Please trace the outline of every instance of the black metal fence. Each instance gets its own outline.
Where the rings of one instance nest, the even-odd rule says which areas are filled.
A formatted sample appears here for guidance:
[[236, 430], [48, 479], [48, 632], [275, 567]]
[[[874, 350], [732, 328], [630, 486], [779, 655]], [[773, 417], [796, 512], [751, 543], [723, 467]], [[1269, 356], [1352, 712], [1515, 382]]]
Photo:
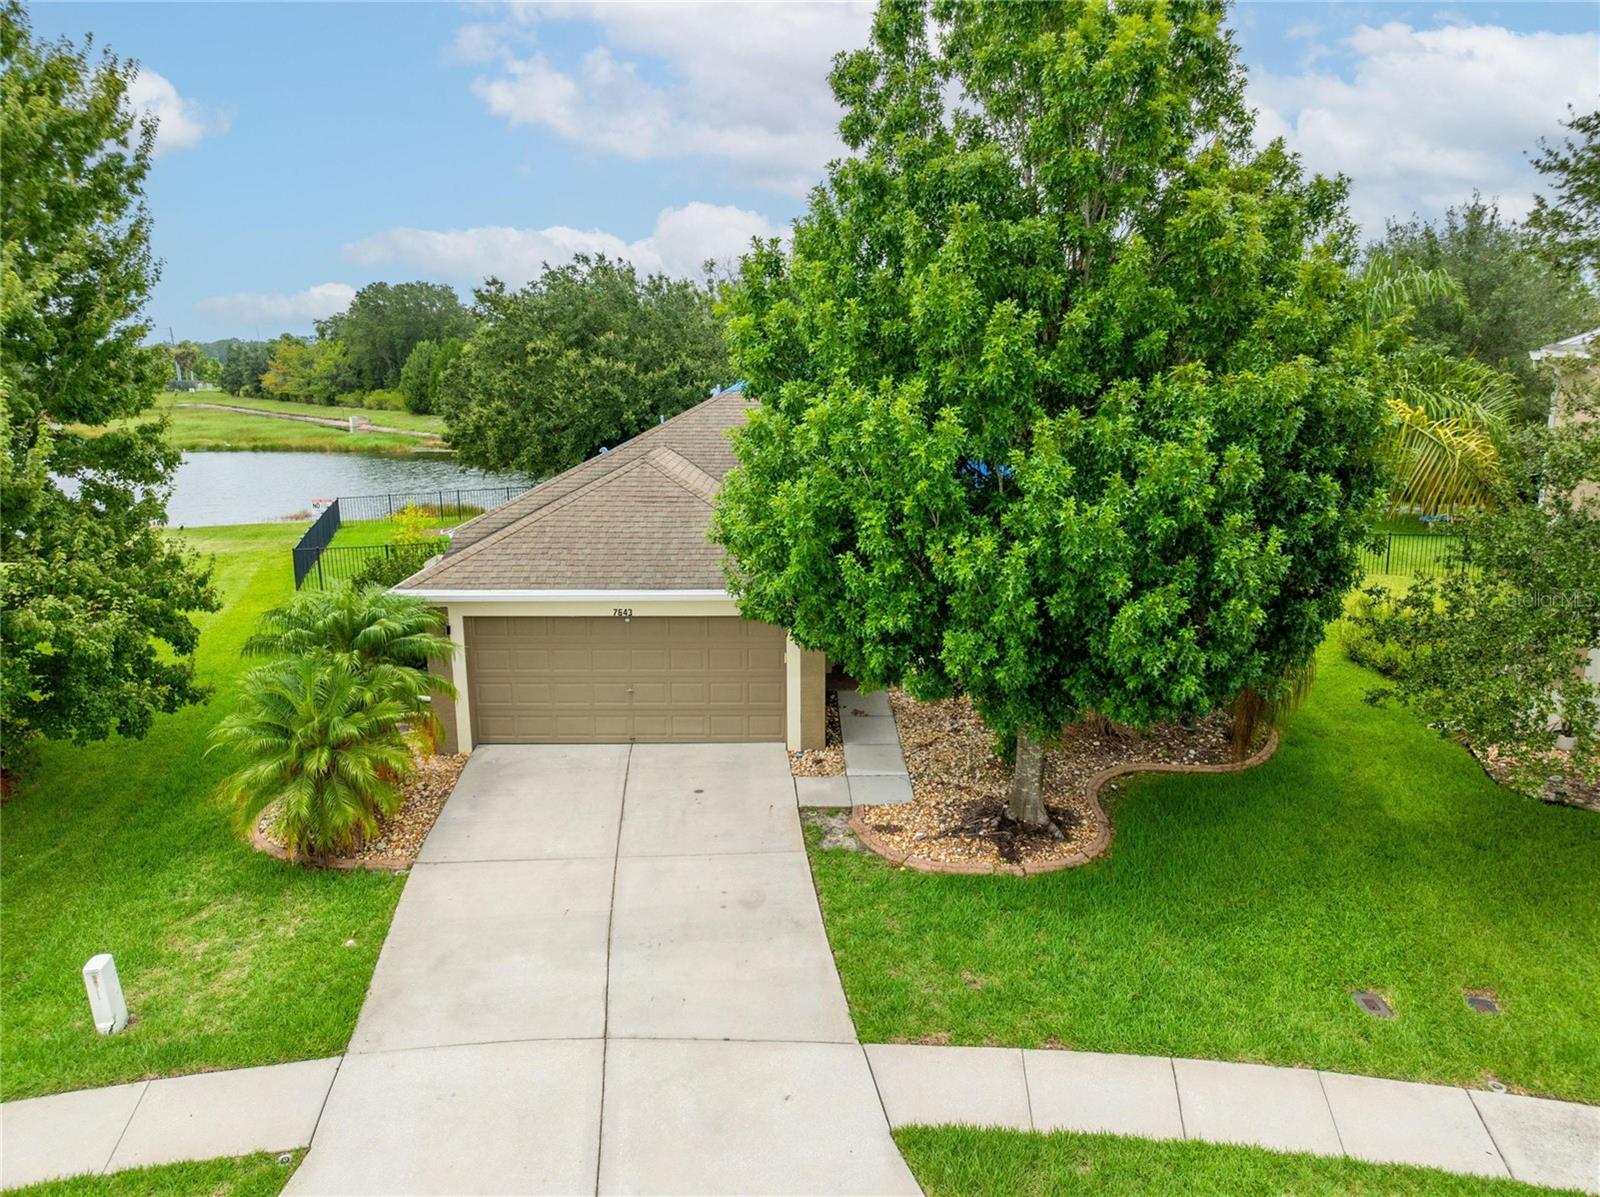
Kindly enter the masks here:
[[315, 569], [341, 526], [341, 499], [335, 498], [313, 523], [292, 550], [295, 587], [298, 591]]
[[343, 523], [353, 523], [363, 521], [392, 519], [409, 505], [441, 518], [465, 518], [501, 505], [522, 492], [527, 488], [512, 487], [452, 488], [339, 498], [334, 502], [340, 507]]
[[444, 551], [448, 544], [448, 538], [440, 536], [417, 544], [405, 545], [385, 544], [325, 547], [319, 554], [302, 580], [308, 587], [320, 589], [352, 579], [368, 568], [376, 559], [393, 557], [405, 553], [411, 553], [423, 560]]
[[[392, 556], [403, 548], [389, 543], [337, 546], [332, 543], [342, 527], [367, 522], [390, 521], [410, 508], [438, 520], [460, 520], [497, 507], [524, 491], [522, 487], [489, 487], [481, 488], [450, 488], [377, 495], [336, 497], [315, 520], [292, 550], [295, 588], [299, 590], [308, 583], [319, 588], [353, 577], [377, 556]], [[448, 538], [438, 537], [438, 552], [443, 550]]]
[[1387, 533], [1379, 547], [1364, 549], [1364, 564], [1368, 573], [1410, 577], [1435, 576], [1461, 567], [1459, 547], [1463, 540], [1460, 535], [1431, 533]]

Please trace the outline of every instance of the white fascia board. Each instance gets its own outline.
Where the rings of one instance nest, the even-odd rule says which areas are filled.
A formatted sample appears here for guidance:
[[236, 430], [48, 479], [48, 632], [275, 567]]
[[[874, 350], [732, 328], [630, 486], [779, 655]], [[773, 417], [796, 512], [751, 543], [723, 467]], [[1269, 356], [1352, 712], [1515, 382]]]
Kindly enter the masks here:
[[633, 602], [701, 602], [731, 599], [731, 595], [724, 589], [676, 590], [539, 590], [435, 589], [423, 587], [400, 590], [396, 592], [439, 603], [588, 602], [610, 602], [624, 605]]

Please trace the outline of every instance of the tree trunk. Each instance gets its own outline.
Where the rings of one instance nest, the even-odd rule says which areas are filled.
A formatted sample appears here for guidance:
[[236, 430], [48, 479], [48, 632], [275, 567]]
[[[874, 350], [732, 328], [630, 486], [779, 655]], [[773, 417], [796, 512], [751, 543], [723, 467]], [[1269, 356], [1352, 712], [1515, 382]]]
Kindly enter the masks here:
[[1026, 732], [1019, 731], [1017, 736], [1016, 759], [1008, 806], [1008, 814], [1014, 821], [1031, 828], [1048, 828], [1053, 826], [1043, 801], [1044, 746], [1030, 737]]

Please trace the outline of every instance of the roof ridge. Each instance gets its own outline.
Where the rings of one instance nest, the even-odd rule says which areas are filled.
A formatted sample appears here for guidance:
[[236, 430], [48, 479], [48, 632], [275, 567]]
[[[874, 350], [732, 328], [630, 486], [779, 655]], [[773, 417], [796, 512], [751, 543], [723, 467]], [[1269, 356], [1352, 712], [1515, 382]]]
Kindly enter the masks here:
[[455, 564], [468, 560], [485, 548], [509, 537], [512, 532], [525, 528], [562, 509], [599, 486], [649, 464], [647, 455], [642, 455], [610, 471], [601, 474], [586, 483], [516, 519], [482, 539], [473, 543], [455, 554], [442, 557], [432, 572], [443, 572]]
[[718, 480], [670, 447], [662, 446], [650, 450], [643, 458], [671, 480], [691, 491], [708, 503], [720, 487]]
[[[684, 417], [699, 412], [718, 399], [736, 396], [745, 406], [753, 406], [755, 402], [742, 390], [723, 388], [666, 419], [626, 439], [618, 444], [585, 459], [566, 469], [537, 482], [508, 502], [516, 503], [577, 472], [604, 461], [612, 453], [640, 447], [652, 435], [672, 426]], [[469, 531], [480, 521], [487, 521], [501, 509], [491, 508], [457, 526], [451, 533], [456, 536]], [[535, 507], [525, 514], [516, 516], [510, 523], [483, 538], [484, 541], [493, 539], [501, 532], [544, 508], [548, 503]], [[477, 541], [449, 557], [460, 558], [483, 541]], [[550, 503], [558, 503], [568, 496], [563, 496]], [[652, 450], [645, 444], [645, 453]], [[615, 471], [607, 471], [603, 476]]]

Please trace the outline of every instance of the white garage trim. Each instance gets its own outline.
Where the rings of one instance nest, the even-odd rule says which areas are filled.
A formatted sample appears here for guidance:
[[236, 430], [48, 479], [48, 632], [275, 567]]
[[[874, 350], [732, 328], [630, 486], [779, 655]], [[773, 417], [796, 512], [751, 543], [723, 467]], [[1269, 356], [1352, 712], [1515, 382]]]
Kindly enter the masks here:
[[[466, 619], [475, 616], [612, 616], [618, 608], [628, 608], [635, 616], [739, 616], [737, 603], [725, 590], [675, 591], [624, 590], [610, 591], [438, 591], [407, 591], [444, 607], [459, 667], [454, 670], [458, 691], [455, 709], [458, 752], [470, 752], [474, 744], [466, 650]], [[816, 673], [823, 671], [821, 654], [808, 654], [787, 637], [785, 654], [786, 702], [785, 742], [791, 751], [805, 746], [808, 734], [820, 743], [820, 731], [808, 727], [801, 714], [807, 709], [807, 699], [821, 711], [821, 678], [804, 678], [804, 668], [809, 657]]]

